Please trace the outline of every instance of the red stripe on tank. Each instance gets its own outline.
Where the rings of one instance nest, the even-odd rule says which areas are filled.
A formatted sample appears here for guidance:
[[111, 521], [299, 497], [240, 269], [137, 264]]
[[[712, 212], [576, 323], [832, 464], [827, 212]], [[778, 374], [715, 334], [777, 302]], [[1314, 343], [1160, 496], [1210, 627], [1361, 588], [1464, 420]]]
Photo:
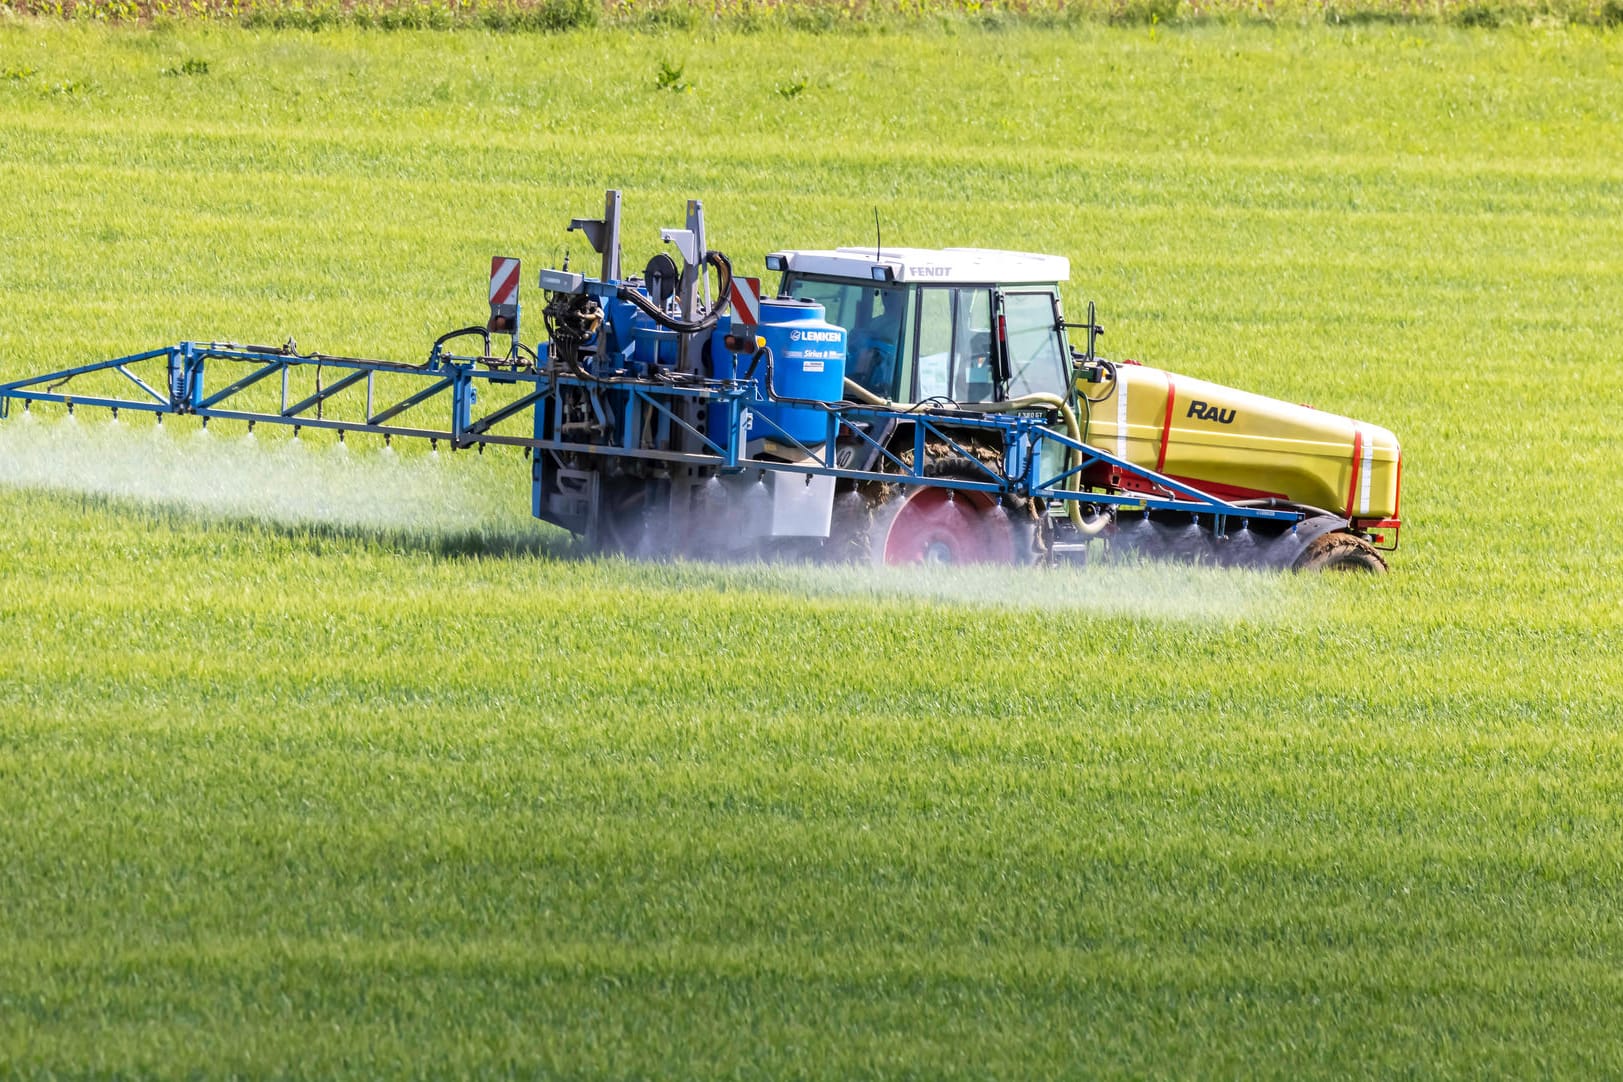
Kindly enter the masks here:
[[1175, 386], [1172, 378], [1169, 374], [1168, 379], [1165, 412], [1159, 451], [1156, 466], [1156, 472], [1163, 472], [1169, 444], [1170, 428], [1172, 422], [1175, 398]]

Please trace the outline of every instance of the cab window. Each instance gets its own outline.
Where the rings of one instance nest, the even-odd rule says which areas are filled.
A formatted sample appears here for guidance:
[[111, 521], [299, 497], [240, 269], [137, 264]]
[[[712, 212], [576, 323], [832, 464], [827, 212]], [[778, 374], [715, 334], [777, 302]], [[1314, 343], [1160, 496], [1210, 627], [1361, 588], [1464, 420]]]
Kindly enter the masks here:
[[1003, 295], [1003, 311], [1007, 336], [1009, 380], [1007, 394], [1011, 398], [1033, 393], [1051, 393], [1066, 396], [1066, 350], [1062, 334], [1057, 324], [1053, 294], [1046, 292], [1010, 292]]
[[992, 312], [990, 288], [923, 287], [920, 291], [920, 314], [917, 400], [944, 398], [959, 402], [980, 402], [994, 399]]
[[917, 401], [949, 396], [953, 330], [953, 305], [952, 290], [926, 287], [920, 290], [920, 319], [918, 337], [919, 344]]
[[990, 289], [956, 289], [953, 364], [953, 398], [960, 403], [993, 401], [995, 384], [992, 357], [993, 341]]

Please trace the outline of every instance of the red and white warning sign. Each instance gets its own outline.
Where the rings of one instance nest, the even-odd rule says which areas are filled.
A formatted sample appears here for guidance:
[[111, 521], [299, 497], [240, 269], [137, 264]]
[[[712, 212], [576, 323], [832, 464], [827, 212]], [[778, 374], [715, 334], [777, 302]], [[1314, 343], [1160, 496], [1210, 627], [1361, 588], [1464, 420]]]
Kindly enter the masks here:
[[760, 322], [760, 297], [761, 283], [759, 278], [750, 277], [736, 278], [731, 279], [729, 291], [730, 304], [733, 311], [733, 321], [736, 325], [751, 326], [758, 326]]
[[520, 259], [505, 257], [493, 257], [491, 267], [489, 300], [492, 305], [513, 304], [517, 302], [520, 273]]
[[520, 259], [508, 257], [492, 257], [489, 297], [491, 314], [487, 327], [490, 331], [517, 334]]

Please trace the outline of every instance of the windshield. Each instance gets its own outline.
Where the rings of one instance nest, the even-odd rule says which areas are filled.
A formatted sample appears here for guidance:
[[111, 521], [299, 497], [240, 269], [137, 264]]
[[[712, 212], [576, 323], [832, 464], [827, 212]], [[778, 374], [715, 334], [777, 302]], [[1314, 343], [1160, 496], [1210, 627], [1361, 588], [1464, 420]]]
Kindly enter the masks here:
[[846, 376], [873, 393], [892, 399], [902, 399], [911, 378], [908, 342], [911, 323], [908, 287], [795, 277], [788, 280], [783, 291], [786, 295], [823, 304], [827, 321], [839, 325], [848, 332]]

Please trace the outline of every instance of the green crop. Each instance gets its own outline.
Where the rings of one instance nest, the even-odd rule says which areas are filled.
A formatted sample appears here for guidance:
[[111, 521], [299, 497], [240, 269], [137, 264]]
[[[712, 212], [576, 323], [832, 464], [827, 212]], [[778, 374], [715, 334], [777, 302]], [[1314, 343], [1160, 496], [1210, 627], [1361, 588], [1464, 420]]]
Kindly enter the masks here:
[[1089, 25], [1141, 25], [1153, 35], [1168, 27], [1245, 23], [1268, 25], [1450, 25], [1472, 28], [1579, 25], [1607, 28], [1623, 24], [1623, 0], [1239, 0], [831, 0], [441, 0], [0, 0], [0, 13], [88, 23], [167, 23], [206, 20], [259, 29], [325, 30], [340, 27], [428, 30], [475, 28], [502, 31], [562, 32], [604, 25], [658, 33], [707, 29], [750, 33], [793, 31], [817, 33], [982, 29], [998, 32], [1013, 28], [1073, 28]]
[[927, 574], [576, 559], [560, 534], [528, 522], [525, 460], [286, 438], [52, 414], [0, 424], [0, 1074], [28, 1077], [493, 1075], [610, 1077], [1605, 1076], [1623, 1072], [1618, 960], [1623, 954], [1623, 455], [1616, 424], [1623, 387], [1623, 38], [1586, 28], [1154, 27], [853, 34], [587, 31], [550, 35], [259, 31], [174, 23], [120, 29], [12, 20], [0, 35], [0, 380], [192, 337], [271, 341], [417, 360], [438, 332], [482, 318], [489, 256], [522, 255], [531, 314], [535, 268], [593, 256], [563, 225], [626, 190], [626, 264], [641, 265], [690, 196], [704, 198], [711, 241], [751, 274], [769, 249], [870, 242], [877, 207], [886, 244], [1003, 246], [1070, 256], [1069, 312], [1098, 301], [1106, 351], [1389, 426], [1405, 442], [1404, 537], [1390, 576], [1313, 578], [1137, 567]]

